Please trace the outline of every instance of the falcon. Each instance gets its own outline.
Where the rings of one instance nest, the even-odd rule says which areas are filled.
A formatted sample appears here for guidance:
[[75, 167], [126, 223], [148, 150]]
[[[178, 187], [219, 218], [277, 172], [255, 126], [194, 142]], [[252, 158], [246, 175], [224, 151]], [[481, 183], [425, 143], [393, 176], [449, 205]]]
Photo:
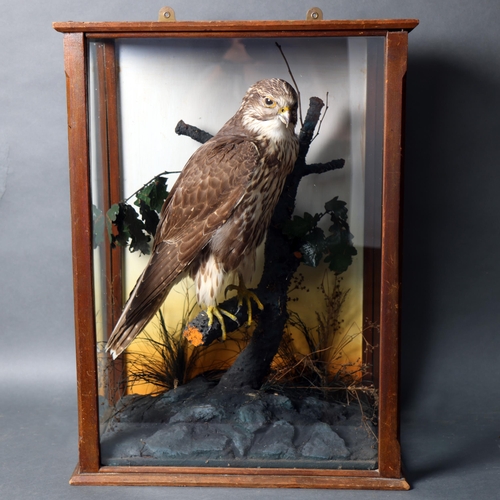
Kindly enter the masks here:
[[238, 276], [239, 285], [229, 285], [226, 289], [237, 289], [240, 305], [245, 299], [248, 306], [248, 321], [251, 322], [251, 299], [262, 309], [262, 305], [256, 296], [245, 287], [255, 268], [256, 249], [262, 243], [288, 174], [292, 171], [298, 154], [299, 142], [295, 132], [297, 120], [297, 95], [293, 87], [284, 80], [275, 78], [259, 81], [248, 89], [238, 110], [216, 135], [199, 148], [190, 158], [172, 188], [162, 208], [149, 262], [137, 282], [113, 330], [106, 347], [114, 359], [121, 354], [154, 316], [173, 286], [187, 275], [195, 281], [197, 303], [206, 309], [211, 327], [215, 316], [221, 324], [223, 341], [226, 335], [223, 315], [236, 319], [232, 314], [218, 307], [217, 299], [228, 277]]

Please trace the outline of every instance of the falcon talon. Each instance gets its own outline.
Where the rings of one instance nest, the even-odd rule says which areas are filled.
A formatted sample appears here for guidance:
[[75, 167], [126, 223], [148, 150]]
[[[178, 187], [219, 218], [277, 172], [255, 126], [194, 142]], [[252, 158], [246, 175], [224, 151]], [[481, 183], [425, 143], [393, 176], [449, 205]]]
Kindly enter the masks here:
[[227, 298], [227, 293], [231, 291], [236, 290], [238, 293], [237, 298], [238, 296], [238, 307], [241, 307], [242, 303], [242, 300], [239, 292], [240, 288], [240, 286], [233, 284], [229, 284], [231, 285], [227, 285], [224, 292], [224, 297]]
[[235, 290], [237, 291], [238, 303], [237, 315], [244, 302], [246, 303], [248, 317], [246, 322], [247, 326], [251, 326], [253, 321], [252, 304], [252, 300], [254, 301], [259, 310], [263, 310], [264, 306], [255, 293], [251, 291], [245, 286], [244, 281], [241, 275], [239, 277], [239, 285], [232, 284], [227, 286], [225, 292]]
[[221, 328], [222, 334], [222, 341], [225, 341], [227, 336], [225, 323], [223, 315], [234, 321], [239, 326], [238, 320], [237, 320], [236, 316], [229, 312], [217, 306], [208, 306], [207, 311], [207, 315], [209, 319], [208, 326], [211, 328], [213, 325], [214, 315], [218, 319]]

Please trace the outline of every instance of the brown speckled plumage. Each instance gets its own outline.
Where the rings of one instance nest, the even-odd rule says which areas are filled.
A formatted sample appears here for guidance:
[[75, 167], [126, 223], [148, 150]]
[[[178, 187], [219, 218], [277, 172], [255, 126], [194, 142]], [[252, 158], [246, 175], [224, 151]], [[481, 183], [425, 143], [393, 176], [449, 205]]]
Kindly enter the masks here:
[[298, 152], [298, 140], [294, 131], [297, 119], [297, 99], [295, 91], [287, 82], [279, 79], [261, 80], [248, 90], [237, 112], [214, 137], [199, 148], [188, 161], [164, 204], [148, 265], [138, 280], [110, 337], [106, 348], [116, 358], [142, 330], [158, 310], [174, 284], [188, 274], [195, 280], [198, 303], [207, 306], [216, 305], [216, 297], [223, 287], [226, 274], [237, 272], [248, 279], [255, 264], [255, 251], [263, 240], [287, 175], [292, 171]]

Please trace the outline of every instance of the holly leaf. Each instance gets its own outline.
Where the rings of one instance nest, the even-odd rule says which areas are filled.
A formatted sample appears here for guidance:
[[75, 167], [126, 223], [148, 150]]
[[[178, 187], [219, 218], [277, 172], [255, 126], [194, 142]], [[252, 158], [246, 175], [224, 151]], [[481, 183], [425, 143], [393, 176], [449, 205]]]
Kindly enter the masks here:
[[328, 263], [329, 269], [335, 272], [335, 274], [340, 274], [346, 271], [351, 264], [354, 256], [357, 255], [357, 251], [352, 245], [346, 244], [343, 241], [342, 244], [336, 246], [336, 247], [328, 249], [328, 255], [324, 258], [325, 263]]
[[[325, 203], [325, 213], [312, 215], [306, 212], [303, 217], [296, 215], [283, 225], [283, 233], [289, 238], [294, 240], [300, 253], [303, 262], [312, 267], [317, 267], [323, 258], [328, 267], [337, 274], [343, 273], [352, 263], [353, 257], [358, 253], [352, 244], [353, 236], [349, 231], [347, 203], [335, 197], [329, 201]], [[328, 229], [329, 233], [326, 237], [323, 230], [316, 225], [326, 215], [330, 216], [331, 224]]]
[[[349, 226], [346, 220], [337, 217], [335, 213], [331, 212], [331, 218], [333, 223], [329, 228], [330, 235], [325, 240], [325, 252], [327, 255], [324, 260], [329, 266], [330, 270], [334, 271], [336, 274], [340, 274], [347, 270], [352, 263], [353, 256], [357, 255], [357, 251], [353, 245], [353, 236], [349, 230]], [[347, 217], [347, 208], [344, 216]]]
[[119, 210], [114, 219], [113, 222], [117, 230], [117, 234], [112, 236], [112, 246], [129, 246], [130, 253], [138, 250], [144, 254], [150, 254], [149, 242], [151, 238], [147, 232], [144, 222], [140, 220], [137, 211], [131, 206], [123, 202], [118, 204]]
[[325, 204], [325, 209], [330, 215], [330, 219], [332, 223], [329, 229], [330, 234], [326, 239], [326, 252], [325, 262], [329, 264], [329, 269], [338, 274], [345, 272], [352, 263], [353, 257], [357, 255], [357, 251], [354, 247], [353, 242], [353, 235], [350, 233], [348, 221], [348, 210], [345, 202], [336, 197]]
[[[147, 232], [153, 236], [156, 234], [156, 230], [159, 222], [159, 217], [157, 212], [149, 207], [143, 200], [139, 200], [139, 208], [142, 219], [144, 223], [145, 229]], [[137, 205], [137, 201], [135, 204]]]
[[303, 217], [297, 216], [299, 215], [294, 215], [292, 219], [285, 222], [282, 230], [285, 235], [291, 239], [296, 238], [303, 238], [311, 231], [317, 226], [317, 222], [320, 220], [321, 216], [318, 214], [312, 215], [306, 212], [305, 212]]
[[165, 200], [168, 196], [167, 185], [167, 177], [158, 176], [136, 193], [136, 200], [134, 204], [139, 207], [143, 205], [147, 206], [152, 211], [160, 212]]
[[348, 211], [346, 202], [338, 199], [338, 195], [331, 200], [325, 203], [325, 211], [335, 217], [339, 219], [347, 220]]
[[113, 204], [108, 210], [106, 213], [106, 227], [109, 239], [111, 243], [112, 245], [113, 243], [113, 231], [112, 233], [113, 224], [115, 221], [120, 211], [120, 205], [118, 204]]

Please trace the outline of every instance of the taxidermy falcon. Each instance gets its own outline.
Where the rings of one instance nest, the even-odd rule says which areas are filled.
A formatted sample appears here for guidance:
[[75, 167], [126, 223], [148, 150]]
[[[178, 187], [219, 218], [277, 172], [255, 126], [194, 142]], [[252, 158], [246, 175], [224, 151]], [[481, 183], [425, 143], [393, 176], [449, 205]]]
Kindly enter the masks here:
[[256, 296], [247, 290], [244, 283], [250, 279], [255, 267], [256, 248], [262, 243], [287, 176], [293, 169], [298, 154], [299, 144], [295, 131], [297, 119], [297, 94], [291, 85], [282, 79], [260, 80], [249, 88], [238, 111], [221, 129], [217, 134], [203, 145], [191, 156], [163, 205], [148, 265], [139, 278], [109, 339], [106, 349], [115, 358], [121, 354], [153, 317], [164, 301], [172, 287], [184, 277], [189, 276], [194, 280], [198, 304], [206, 308], [210, 327], [215, 316], [220, 321], [223, 341], [226, 335], [223, 315], [236, 319], [233, 315], [217, 306], [217, 299], [229, 275], [238, 275], [239, 286], [231, 285], [226, 289], [237, 289], [240, 306], [245, 299], [251, 323], [251, 299], [262, 309], [262, 305]]

